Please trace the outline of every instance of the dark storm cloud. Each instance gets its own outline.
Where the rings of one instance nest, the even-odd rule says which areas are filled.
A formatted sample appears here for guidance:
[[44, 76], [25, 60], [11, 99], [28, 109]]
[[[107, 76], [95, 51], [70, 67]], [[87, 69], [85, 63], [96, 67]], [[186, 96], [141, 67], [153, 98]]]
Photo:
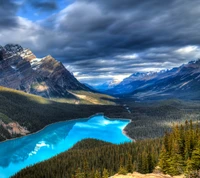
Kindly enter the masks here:
[[53, 0], [49, 1], [41, 1], [33, 0], [28, 2], [30, 3], [30, 4], [33, 8], [38, 9], [41, 11], [53, 11], [58, 9], [58, 5], [57, 5], [56, 1], [51, 1]]
[[[124, 76], [124, 77], [136, 72], [141, 72], [158, 71], [166, 69], [170, 69], [174, 67], [177, 67], [189, 61], [194, 60], [200, 57], [200, 48], [193, 46], [178, 48], [170, 47], [172, 48], [152, 48], [145, 51], [140, 52], [137, 56], [132, 55], [122, 56], [117, 56], [112, 59], [93, 59], [93, 61], [89, 60], [85, 60], [74, 62], [73, 65], [75, 68], [71, 70], [78, 72], [78, 77], [81, 76], [79, 80], [90, 83], [91, 85], [101, 83], [102, 81], [109, 80], [113, 77], [116, 79], [122, 79], [117, 76]], [[132, 56], [135, 59], [131, 59]], [[89, 78], [86, 76], [91, 76]], [[102, 78], [98, 76], [104, 77]]]
[[162, 8], [163, 7], [169, 6], [174, 2], [173, 0], [163, 1], [154, 0], [148, 1], [143, 1], [143, 2], [135, 0], [118, 0], [120, 1], [112, 0], [108, 0], [110, 1], [104, 0], [79, 0], [82, 1], [88, 2], [90, 3], [95, 2], [103, 7], [103, 8], [108, 9], [117, 10], [121, 11], [126, 10], [126, 11], [130, 9], [130, 10], [134, 7], [135, 9], [143, 7], [147, 8], [149, 5], [158, 6]]
[[[78, 75], [83, 77], [104, 75], [111, 76], [132, 73], [139, 71], [157, 70], [161, 69], [174, 67], [193, 59], [199, 56], [200, 51], [198, 47], [200, 43], [200, 37], [199, 33], [200, 25], [200, 5], [199, 0], [169, 0], [165, 1], [157, 0], [148, 0], [144, 1], [134, 0], [76, 0], [60, 12], [33, 24], [28, 29], [28, 35], [22, 40], [26, 40], [23, 44], [30, 48], [40, 57], [47, 54], [50, 54], [70, 67], [72, 72], [78, 72]], [[53, 10], [57, 8], [56, 1], [33, 1], [25, 1], [31, 3], [34, 8], [41, 10]], [[12, 11], [8, 17], [13, 17], [17, 7], [13, 6]], [[183, 48], [189, 46], [189, 48]]]
[[17, 26], [18, 24], [18, 20], [15, 15], [18, 8], [18, 5], [12, 1], [10, 0], [1, 0], [0, 3], [0, 29], [11, 28], [13, 28]]
[[[68, 60], [83, 60], [91, 58], [92, 59], [102, 57], [109, 57], [111, 58], [119, 54], [124, 54], [132, 52], [139, 52], [154, 47], [177, 47], [187, 45], [198, 45], [200, 42], [199, 27], [200, 29], [200, 5], [197, 0], [192, 1], [186, 0], [176, 0], [164, 1], [154, 0], [148, 1], [126, 0], [110, 1], [104, 0], [98, 1], [81, 0], [77, 1], [60, 14], [56, 15], [51, 21], [56, 22], [56, 30], [63, 34], [63, 39], [65, 43], [55, 40], [54, 43], [49, 43], [57, 46], [59, 53], [59, 57], [64, 57]], [[62, 18], [58, 20], [60, 15]]]

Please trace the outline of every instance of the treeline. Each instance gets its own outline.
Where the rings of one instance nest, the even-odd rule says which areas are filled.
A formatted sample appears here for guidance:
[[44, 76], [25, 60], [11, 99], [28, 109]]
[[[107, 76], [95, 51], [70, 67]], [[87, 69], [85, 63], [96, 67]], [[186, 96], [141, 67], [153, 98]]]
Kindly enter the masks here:
[[88, 139], [78, 143], [70, 150], [48, 160], [35, 165], [24, 169], [14, 176], [12, 178], [36, 178], [34, 177], [63, 178], [106, 178], [118, 172], [125, 174], [125, 173], [130, 172], [137, 171], [143, 173], [147, 173], [152, 172], [158, 161], [160, 148], [161, 148], [161, 139], [152, 140], [148, 140], [138, 141], [135, 143], [126, 143], [118, 145], [115, 145], [92, 139]]
[[177, 126], [179, 125], [174, 126], [172, 132], [170, 133], [166, 133], [163, 139], [163, 144], [160, 156], [159, 165], [164, 173], [172, 175], [177, 175], [185, 173], [186, 174], [191, 176], [192, 177], [200, 177], [200, 129], [198, 124], [193, 124], [191, 120], [188, 124], [186, 120], [185, 125]]
[[107, 178], [117, 173], [124, 174], [135, 171], [142, 173], [151, 173], [155, 168], [163, 173], [173, 175], [185, 174], [189, 177], [194, 178], [200, 178], [200, 128], [198, 124], [186, 121], [185, 125], [174, 126], [172, 132], [166, 133], [163, 139], [148, 139], [135, 142], [117, 145], [93, 139], [87, 139], [78, 143], [70, 150], [48, 160], [26, 168], [16, 174], [13, 178], [25, 178], [23, 177], [32, 178], [38, 177], [55, 178], [57, 177], [62, 178]]
[[[106, 116], [115, 118], [118, 117], [122, 117], [122, 114], [127, 112], [124, 108], [120, 106], [114, 106], [92, 105], [78, 105], [65, 103], [61, 103], [46, 99], [38, 96], [27, 94], [23, 92], [10, 89], [6, 88], [0, 86], [0, 120], [6, 123], [13, 121], [17, 122], [22, 126], [26, 127], [30, 132], [35, 132], [41, 129], [47, 125], [55, 122], [69, 120], [69, 119], [86, 118], [100, 112], [104, 112]], [[3, 128], [0, 123], [0, 141], [1, 141], [17, 136], [15, 135], [10, 135], [7, 130]]]
[[[18, 91], [2, 87], [0, 87], [0, 120], [3, 120], [5, 122], [16, 121], [22, 126], [26, 127], [31, 133], [37, 131], [41, 129], [47, 125], [55, 122], [73, 119], [90, 117], [92, 115], [100, 112], [104, 112], [107, 117], [114, 118], [125, 118], [132, 119], [132, 122], [125, 129], [126, 133], [132, 138], [137, 140], [141, 139], [162, 137], [166, 131], [170, 131], [173, 124], [174, 123], [180, 124], [185, 122], [185, 120], [190, 119], [194, 121], [198, 119], [200, 114], [200, 103], [177, 101], [178, 100], [171, 101], [144, 103], [136, 103], [132, 101], [123, 101], [129, 106], [131, 113], [128, 113], [126, 109], [122, 106], [107, 105], [106, 107], [102, 105], [87, 105], [81, 104], [77, 105], [73, 104], [57, 102], [40, 97], [32, 95], [27, 94], [23, 92]], [[5, 140], [9, 138], [16, 137], [16, 135], [10, 135], [7, 130], [2, 127], [0, 129], [0, 141]]]
[[168, 100], [164, 101], [145, 103], [139, 103], [127, 102], [128, 107], [129, 106], [131, 113], [129, 118], [131, 118], [133, 122], [130, 123], [125, 129], [128, 135], [132, 138], [137, 140], [140, 139], [153, 138], [162, 137], [165, 133], [166, 131], [169, 132], [171, 131], [174, 124], [178, 124], [179, 125], [184, 124], [186, 120], [191, 120], [195, 121], [199, 120], [200, 110], [200, 103], [198, 102], [188, 102], [176, 100]]

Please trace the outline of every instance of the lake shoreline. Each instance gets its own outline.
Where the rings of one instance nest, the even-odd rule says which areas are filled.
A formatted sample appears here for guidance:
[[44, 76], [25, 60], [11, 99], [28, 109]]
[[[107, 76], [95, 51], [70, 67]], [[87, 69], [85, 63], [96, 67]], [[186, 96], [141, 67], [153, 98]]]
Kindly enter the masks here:
[[[118, 145], [127, 142], [131, 143], [132, 141], [123, 131], [126, 125], [130, 123], [130, 119], [126, 119], [110, 118], [105, 116], [104, 113], [97, 113], [93, 115], [86, 118], [80, 118], [62, 121], [57, 122], [49, 124], [40, 130], [36, 132], [17, 138], [10, 139], [0, 143], [1, 148], [0, 155], [4, 156], [4, 160], [0, 160], [0, 177], [4, 177], [6, 178], [15, 174], [28, 166], [37, 164], [43, 161], [45, 161], [63, 152], [67, 151], [75, 145], [76, 143], [89, 138], [96, 139]], [[20, 157], [20, 160], [17, 158]]]
[[132, 138], [128, 135], [127, 136], [127, 131], [126, 131], [123, 129], [122, 133], [127, 137], [133, 142], [136, 142], [136, 140]]
[[[122, 131], [123, 135], [124, 135], [129, 138], [132, 142], [136, 142], [136, 140], [130, 137], [127, 133], [127, 131], [123, 130], [126, 128], [124, 127]], [[130, 121], [126, 126], [133, 121], [130, 119], [121, 118], [117, 118], [117, 120], [126, 120]], [[108, 117], [103, 114], [105, 118], [109, 120], [114, 120]]]
[[[106, 116], [105, 116], [103, 112], [99, 113], [97, 113], [88, 117], [89, 118], [83, 118], [71, 119], [63, 121], [60, 121], [49, 124], [45, 126], [41, 129], [35, 132], [25, 135], [9, 139], [7, 139], [3, 141], [0, 142], [0, 144], [6, 142], [12, 141], [13, 140], [22, 138], [28, 136], [36, 134], [40, 132], [50, 126], [54, 124], [58, 124], [61, 123], [74, 121], [81, 120], [81, 121], [84, 120], [88, 120], [96, 116], [103, 115], [106, 119], [111, 121], [116, 120], [127, 120], [131, 122], [133, 121], [131, 119], [119, 118], [113, 118], [113, 119]], [[136, 141], [133, 139], [129, 136], [128, 136], [124, 130], [123, 128], [122, 133], [132, 141]], [[128, 122], [127, 126], [129, 124]]]

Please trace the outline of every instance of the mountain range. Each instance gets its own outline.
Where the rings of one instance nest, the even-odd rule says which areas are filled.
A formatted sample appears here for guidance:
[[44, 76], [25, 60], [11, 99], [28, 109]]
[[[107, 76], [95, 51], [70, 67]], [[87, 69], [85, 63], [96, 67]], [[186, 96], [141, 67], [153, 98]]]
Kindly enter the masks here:
[[5, 47], [0, 46], [0, 86], [2, 86], [18, 90], [21, 90], [33, 94], [42, 96], [48, 98], [63, 98], [68, 97], [66, 98], [75, 97], [68, 90], [78, 90], [89, 91], [90, 89], [84, 85], [79, 82], [73, 75], [73, 74], [68, 71], [61, 62], [59, 62], [51, 56], [49, 55], [45, 57], [41, 58], [36, 57], [31, 50], [24, 48], [19, 45], [12, 44], [8, 44], [4, 46]]
[[[103, 83], [103, 84], [91, 87], [90, 85], [81, 83], [67, 70], [63, 64], [49, 55], [42, 58], [37, 58], [30, 49], [24, 48], [16, 44], [8, 44], [3, 47], [0, 45], [0, 86], [2, 86], [18, 90], [48, 98], [77, 98], [78, 95], [73, 93], [73, 91], [79, 91], [94, 92], [94, 90], [110, 95], [122, 98], [131, 98], [137, 100], [148, 100], [177, 98], [182, 99], [200, 99], [200, 59], [199, 59], [169, 70], [164, 70], [157, 72], [137, 72], [126, 78], [121, 82], [115, 80]], [[85, 97], [85, 93], [84, 96], [82, 94], [81, 97]]]
[[114, 79], [114, 80], [107, 81], [101, 84], [95, 85], [94, 86], [86, 85], [87, 86], [92, 89], [95, 90], [102, 92], [106, 91], [107, 90], [111, 89], [118, 85], [121, 81], [119, 80]]
[[132, 98], [141, 100], [150, 99], [167, 99], [171, 98], [190, 99], [200, 99], [200, 59], [191, 62], [184, 64], [179, 67], [173, 68], [169, 70], [163, 70], [159, 72], [144, 72], [142, 73], [138, 72], [133, 74], [127, 78], [125, 78], [122, 82], [115, 86], [104, 91], [104, 93], [119, 97]]

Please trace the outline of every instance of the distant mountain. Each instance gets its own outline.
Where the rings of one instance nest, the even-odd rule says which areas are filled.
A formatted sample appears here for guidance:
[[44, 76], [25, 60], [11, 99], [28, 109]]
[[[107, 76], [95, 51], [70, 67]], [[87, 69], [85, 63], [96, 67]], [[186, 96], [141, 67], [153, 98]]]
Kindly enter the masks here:
[[48, 98], [55, 97], [75, 97], [67, 90], [84, 90], [88, 92], [89, 88], [79, 82], [64, 66], [61, 62], [59, 62], [49, 55], [43, 58], [38, 58], [33, 54], [31, 50], [23, 48], [19, 45], [8, 44], [4, 47], [0, 46], [0, 85], [6, 87], [24, 91], [30, 93]]
[[132, 75], [127, 78], [126, 78], [121, 82], [117, 85], [107, 90], [106, 92], [112, 94], [117, 95], [126, 94], [131, 92], [138, 88], [140, 86], [144, 85], [146, 81], [151, 79], [155, 77], [158, 74], [156, 73], [151, 72], [147, 73], [142, 73], [138, 72], [133, 74]]
[[121, 82], [118, 80], [110, 80], [112, 81], [108, 81], [102, 84], [92, 86], [92, 88], [98, 91], [104, 92], [105, 91], [110, 90], [119, 84]]
[[197, 61], [192, 61], [179, 67], [170, 70], [166, 70], [158, 72], [136, 73], [125, 79], [119, 84], [110, 90], [108, 90], [105, 92], [117, 96], [139, 99], [143, 100], [146, 99], [167, 99], [171, 98], [194, 99], [200, 99], [200, 60], [195, 60]]
[[90, 85], [87, 83], [81, 83], [83, 84], [90, 89], [94, 91], [95, 91], [94, 87]]

